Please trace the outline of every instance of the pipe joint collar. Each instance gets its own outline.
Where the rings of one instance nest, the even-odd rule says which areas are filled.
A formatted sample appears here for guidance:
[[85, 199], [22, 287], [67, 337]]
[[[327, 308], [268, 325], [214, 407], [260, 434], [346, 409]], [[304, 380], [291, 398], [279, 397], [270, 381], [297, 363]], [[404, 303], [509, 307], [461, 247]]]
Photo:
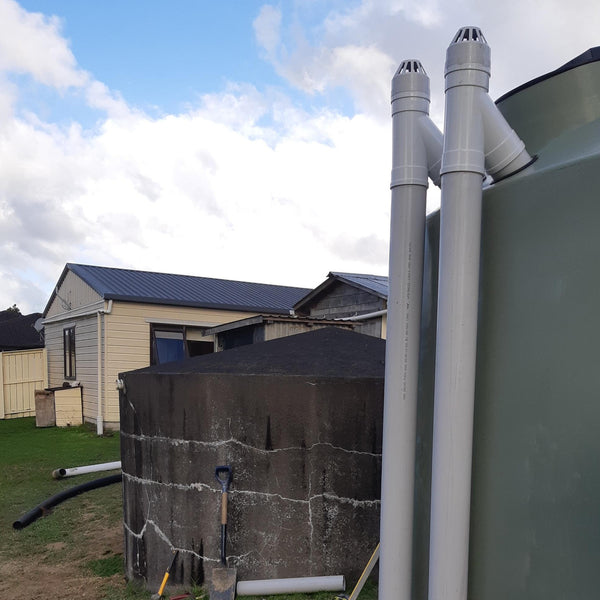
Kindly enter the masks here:
[[484, 155], [482, 150], [472, 149], [457, 149], [451, 150], [445, 149], [442, 156], [441, 169], [441, 175], [453, 172], [473, 172], [485, 176]]
[[428, 169], [426, 165], [411, 164], [407, 164], [392, 168], [391, 175], [391, 181], [390, 188], [393, 188], [405, 185], [418, 185], [427, 188], [428, 186]]
[[446, 72], [445, 81], [445, 89], [446, 93], [450, 88], [465, 86], [472, 86], [481, 88], [487, 93], [489, 89], [489, 73], [481, 69], [477, 68], [477, 65], [461, 66], [458, 68]]
[[405, 112], [412, 111], [422, 113], [428, 116], [429, 112], [429, 100], [424, 98], [406, 96], [404, 97], [400, 97], [392, 98], [391, 111], [392, 116], [393, 116], [401, 112]]

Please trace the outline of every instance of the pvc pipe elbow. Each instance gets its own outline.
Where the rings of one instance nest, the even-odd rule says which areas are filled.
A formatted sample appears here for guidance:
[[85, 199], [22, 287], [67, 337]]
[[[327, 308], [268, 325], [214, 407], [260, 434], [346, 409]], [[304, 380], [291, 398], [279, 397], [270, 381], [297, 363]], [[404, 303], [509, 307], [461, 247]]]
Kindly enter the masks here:
[[484, 131], [484, 142], [485, 164], [487, 173], [496, 181], [517, 172], [532, 162], [532, 158], [527, 151], [524, 143], [510, 126], [490, 97], [486, 93], [481, 100], [481, 109]]
[[394, 127], [393, 140], [393, 164], [391, 182], [392, 188], [402, 185], [418, 185], [427, 187], [429, 176], [438, 187], [440, 183], [439, 169], [441, 162], [443, 139], [442, 134], [429, 117], [429, 108], [430, 96], [429, 79], [421, 63], [414, 59], [402, 61], [392, 80], [392, 114]]

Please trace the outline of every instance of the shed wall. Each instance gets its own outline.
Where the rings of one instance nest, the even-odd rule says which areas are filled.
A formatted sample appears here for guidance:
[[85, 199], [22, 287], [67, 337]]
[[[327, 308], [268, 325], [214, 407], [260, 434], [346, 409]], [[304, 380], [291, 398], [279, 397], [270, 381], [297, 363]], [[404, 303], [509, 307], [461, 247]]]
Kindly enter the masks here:
[[386, 308], [386, 301], [380, 297], [366, 291], [361, 290], [340, 281], [336, 281], [328, 288], [326, 292], [316, 298], [310, 306], [309, 316], [317, 318], [328, 318], [332, 319], [346, 317], [365, 313], [374, 312]]

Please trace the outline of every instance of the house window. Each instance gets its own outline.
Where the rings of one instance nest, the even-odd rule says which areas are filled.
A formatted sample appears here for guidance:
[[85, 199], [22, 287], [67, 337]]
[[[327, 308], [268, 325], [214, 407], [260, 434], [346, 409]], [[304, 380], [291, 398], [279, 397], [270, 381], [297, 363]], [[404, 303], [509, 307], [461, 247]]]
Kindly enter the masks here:
[[200, 329], [183, 326], [170, 326], [157, 324], [151, 326], [150, 334], [151, 338], [151, 364], [154, 365], [175, 361], [212, 352], [214, 344], [212, 340], [205, 339]]
[[157, 327], [153, 327], [151, 333], [152, 340], [151, 351], [151, 364], [161, 364], [179, 360], [185, 357], [184, 334], [183, 328], [173, 328], [165, 329]]
[[75, 339], [75, 327], [71, 327], [63, 330], [63, 345], [64, 367], [64, 379], [75, 379], [76, 375], [76, 362]]

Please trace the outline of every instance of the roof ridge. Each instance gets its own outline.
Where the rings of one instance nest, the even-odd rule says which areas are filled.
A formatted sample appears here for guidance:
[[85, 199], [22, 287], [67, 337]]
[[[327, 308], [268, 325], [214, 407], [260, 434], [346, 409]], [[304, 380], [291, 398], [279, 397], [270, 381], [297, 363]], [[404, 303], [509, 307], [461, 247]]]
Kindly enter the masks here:
[[173, 273], [161, 271], [157, 271], [137, 269], [122, 267], [109, 267], [98, 265], [93, 265], [78, 263], [67, 263], [67, 268], [78, 267], [86, 269], [97, 269], [105, 271], [117, 271], [144, 274], [195, 279], [199, 279], [220, 282], [240, 283], [253, 285], [270, 286], [279, 288], [302, 289], [312, 289], [299, 286], [295, 286], [261, 282], [233, 279], [214, 277], [210, 277], [199, 275], [194, 275], [179, 273]]

